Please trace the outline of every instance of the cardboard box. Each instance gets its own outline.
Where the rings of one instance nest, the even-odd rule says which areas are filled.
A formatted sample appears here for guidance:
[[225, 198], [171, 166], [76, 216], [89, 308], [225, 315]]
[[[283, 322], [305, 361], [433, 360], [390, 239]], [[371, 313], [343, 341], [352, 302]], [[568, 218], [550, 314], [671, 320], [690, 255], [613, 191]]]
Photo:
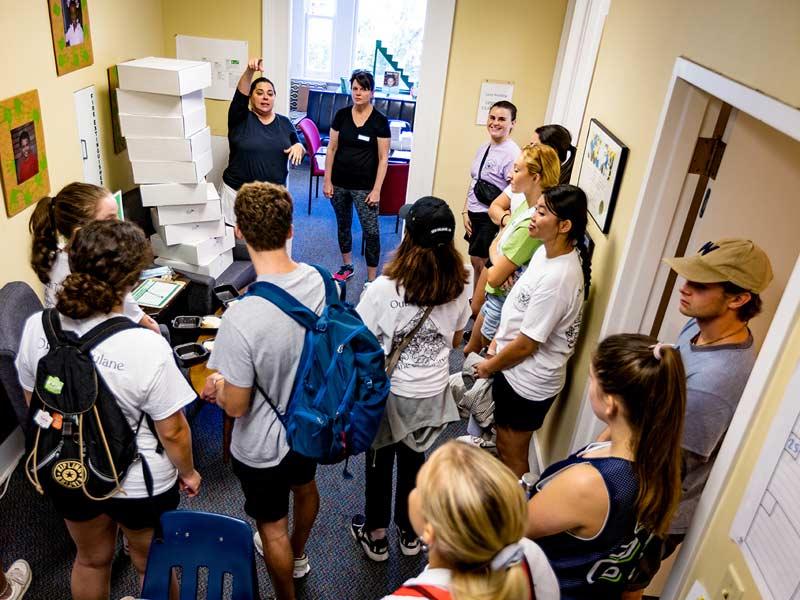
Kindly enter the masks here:
[[155, 259], [155, 263], [162, 266], [168, 266], [176, 270], [189, 272], [209, 276], [215, 279], [219, 277], [233, 262], [233, 257], [232, 250], [227, 250], [207, 264], [199, 265], [193, 265], [179, 261], [159, 257]]
[[210, 63], [198, 61], [191, 61], [157, 57], [150, 57], [128, 61], [117, 65], [120, 89], [178, 96], [182, 96], [210, 86], [212, 81], [211, 67]]
[[195, 223], [189, 223], [170, 225], [166, 225], [157, 227], [157, 231], [164, 243], [170, 246], [175, 244], [198, 243], [213, 237], [220, 237], [224, 235], [225, 231], [224, 221], [221, 219], [216, 221], [210, 221]]
[[218, 220], [222, 217], [220, 201], [199, 204], [164, 206], [155, 207], [151, 208], [152, 219], [155, 227], [168, 225], [209, 221]]
[[205, 106], [203, 90], [198, 90], [182, 96], [176, 96], [117, 89], [118, 113], [143, 116], [176, 117], [191, 113]]
[[206, 182], [195, 184], [180, 184], [176, 183], [141, 185], [140, 190], [142, 201], [142, 206], [147, 207], [169, 205], [199, 204], [221, 199], [216, 189], [212, 183]]
[[203, 154], [211, 150], [211, 137], [210, 128], [207, 127], [185, 139], [179, 138], [157, 137], [146, 138], [126, 137], [129, 159], [131, 161], [191, 161], [196, 160]]
[[150, 237], [154, 254], [159, 257], [182, 262], [193, 265], [207, 264], [224, 252], [233, 248], [235, 244], [235, 239], [232, 227], [225, 227], [225, 236], [206, 239], [200, 242], [189, 244], [179, 244], [167, 246], [158, 233], [154, 234]]
[[207, 127], [205, 107], [203, 106], [188, 114], [167, 117], [134, 115], [121, 113], [119, 115], [122, 134], [128, 139], [133, 138], [188, 138]]
[[204, 181], [205, 176], [213, 166], [212, 154], [210, 150], [193, 161], [180, 162], [176, 161], [131, 161], [134, 182], [139, 184], [160, 183], [200, 183]]

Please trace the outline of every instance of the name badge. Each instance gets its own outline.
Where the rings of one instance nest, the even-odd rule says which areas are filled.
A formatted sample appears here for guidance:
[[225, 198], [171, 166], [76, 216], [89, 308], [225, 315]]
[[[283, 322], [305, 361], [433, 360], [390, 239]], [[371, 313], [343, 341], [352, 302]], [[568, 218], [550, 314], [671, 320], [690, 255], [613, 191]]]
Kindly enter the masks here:
[[359, 134], [357, 138], [361, 141], [368, 142], [370, 141], [370, 137]]

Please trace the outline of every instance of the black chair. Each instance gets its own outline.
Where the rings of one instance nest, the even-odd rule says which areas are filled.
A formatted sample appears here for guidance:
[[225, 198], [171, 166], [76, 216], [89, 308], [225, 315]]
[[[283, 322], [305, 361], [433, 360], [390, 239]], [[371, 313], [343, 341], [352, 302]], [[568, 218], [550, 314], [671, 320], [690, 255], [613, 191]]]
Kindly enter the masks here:
[[15, 281], [7, 284], [0, 289], [0, 343], [0, 382], [18, 423], [22, 426], [23, 431], [27, 429], [27, 405], [22, 388], [19, 383], [15, 362], [17, 355], [25, 322], [34, 313], [41, 311], [43, 307], [38, 297], [29, 285], [23, 282]]

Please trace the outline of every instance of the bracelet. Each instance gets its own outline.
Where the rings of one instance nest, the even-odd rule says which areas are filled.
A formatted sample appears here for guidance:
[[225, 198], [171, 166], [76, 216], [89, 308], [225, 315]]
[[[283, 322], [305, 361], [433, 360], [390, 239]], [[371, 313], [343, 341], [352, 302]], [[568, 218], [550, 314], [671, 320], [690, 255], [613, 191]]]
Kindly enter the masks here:
[[468, 211], [462, 211], [461, 214], [463, 215], [468, 214]]
[[504, 227], [504, 224], [503, 219], [506, 217], [510, 217], [510, 214], [508, 213], [504, 213], [502, 217], [501, 216], [500, 225], [502, 227]]

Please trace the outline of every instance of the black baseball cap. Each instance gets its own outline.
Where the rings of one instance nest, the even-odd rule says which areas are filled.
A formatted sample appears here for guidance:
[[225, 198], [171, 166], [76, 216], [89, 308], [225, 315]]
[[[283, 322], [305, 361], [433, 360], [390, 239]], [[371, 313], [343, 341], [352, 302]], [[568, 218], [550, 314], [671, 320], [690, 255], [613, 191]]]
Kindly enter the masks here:
[[441, 199], [430, 195], [419, 199], [412, 204], [406, 204], [399, 210], [399, 216], [405, 220], [408, 232], [412, 240], [417, 244], [423, 247], [432, 247], [441, 246], [449, 243], [454, 239], [455, 225], [455, 219], [450, 207]]

